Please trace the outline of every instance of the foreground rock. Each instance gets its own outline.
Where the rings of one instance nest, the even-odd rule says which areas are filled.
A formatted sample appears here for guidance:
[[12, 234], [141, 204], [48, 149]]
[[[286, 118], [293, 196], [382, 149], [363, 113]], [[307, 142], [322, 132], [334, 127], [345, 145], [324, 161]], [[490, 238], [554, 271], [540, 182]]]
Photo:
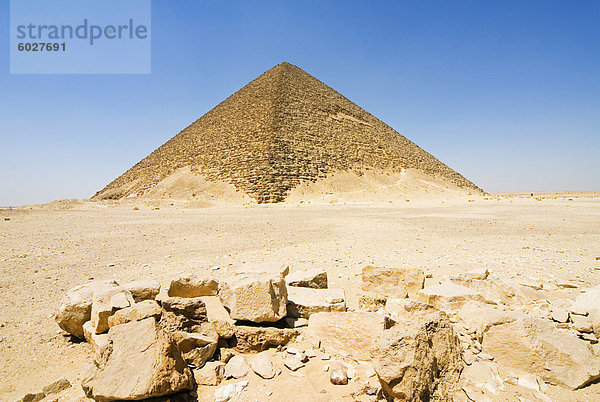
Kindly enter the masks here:
[[268, 352], [262, 352], [258, 354], [249, 358], [248, 362], [250, 366], [255, 373], [261, 377], [265, 379], [270, 379], [274, 377], [277, 373], [273, 364], [271, 354]]
[[96, 360], [100, 361], [105, 352], [110, 345], [109, 337], [107, 333], [101, 334], [96, 334], [91, 321], [87, 321], [83, 326], [84, 336], [85, 340], [91, 345], [96, 357]]
[[248, 326], [235, 326], [235, 336], [231, 339], [230, 344], [237, 352], [246, 353], [260, 352], [273, 347], [283, 346], [295, 340], [300, 334], [299, 330], [291, 328], [259, 327]]
[[214, 279], [191, 276], [185, 276], [172, 281], [171, 282], [167, 293], [169, 297], [180, 297], [191, 298], [205, 296], [216, 296], [218, 292], [218, 284]]
[[225, 364], [221, 362], [216, 361], [214, 362], [208, 362], [201, 368], [197, 370], [194, 370], [194, 376], [196, 381], [199, 385], [203, 385], [214, 386], [219, 385], [224, 378], [224, 372]]
[[304, 287], [288, 287], [287, 316], [293, 318], [308, 318], [313, 314], [319, 312], [346, 311], [345, 295], [343, 289], [315, 289]]
[[425, 279], [425, 275], [422, 270], [413, 268], [395, 268], [385, 267], [365, 266], [362, 271], [362, 290], [372, 292], [389, 297], [394, 297], [403, 298], [409, 296], [414, 296], [419, 290], [423, 289]]
[[192, 373], [186, 364], [174, 340], [160, 328], [153, 318], [148, 318], [141, 321], [136, 321], [116, 326], [110, 329], [108, 334], [112, 345], [104, 361], [88, 376], [82, 381], [82, 386], [87, 396], [96, 400], [135, 400], [161, 396], [176, 393], [181, 391], [195, 389], [195, 384]]
[[118, 287], [101, 292], [94, 292], [91, 314], [91, 318], [92, 326], [96, 334], [105, 333], [109, 328], [108, 319], [117, 311], [133, 305], [135, 302], [130, 292], [122, 287]]
[[203, 296], [198, 298], [205, 304], [208, 322], [212, 323], [221, 338], [228, 339], [234, 335], [234, 320], [232, 319], [227, 311], [223, 306], [220, 300], [217, 296]]
[[421, 298], [429, 304], [442, 308], [449, 304], [453, 304], [457, 305], [469, 301], [485, 302], [485, 300], [479, 292], [461, 285], [456, 284], [452, 282], [444, 282], [440, 284], [429, 286], [419, 292]]
[[160, 284], [157, 280], [144, 279], [124, 284], [123, 288], [129, 291], [136, 303], [141, 302], [145, 300], [154, 300], [160, 291]]
[[328, 289], [328, 283], [327, 272], [323, 270], [317, 269], [302, 271], [296, 271], [292, 273], [287, 276], [286, 281], [289, 286], [300, 287], [312, 288], [317, 289]]
[[134, 321], [139, 321], [151, 317], [158, 321], [161, 318], [162, 310], [156, 301], [152, 300], [145, 300], [118, 311], [108, 318], [108, 325], [110, 327]]
[[78, 286], [69, 290], [62, 301], [55, 319], [61, 329], [80, 339], [84, 339], [83, 326], [90, 319], [94, 292], [102, 292], [118, 286], [117, 282], [113, 281], [97, 281], [87, 284]]
[[511, 323], [495, 326], [489, 329], [484, 337], [483, 348], [489, 353], [501, 364], [530, 373], [536, 374], [541, 378], [551, 383], [563, 385], [572, 389], [576, 389], [586, 385], [600, 377], [600, 362], [587, 342], [581, 340], [567, 332], [556, 329], [549, 321], [536, 318], [526, 317]]
[[453, 393], [457, 385], [462, 367], [460, 342], [453, 330], [451, 323], [443, 312], [436, 311], [415, 315], [412, 319], [404, 321], [385, 331], [377, 338], [371, 349], [373, 364], [379, 378], [385, 396], [390, 399], [417, 401], [424, 400], [446, 400], [447, 396]]
[[205, 304], [200, 298], [189, 298], [171, 297], [162, 301], [162, 306], [163, 310], [160, 323], [162, 327], [171, 332], [179, 330], [188, 331], [193, 331], [201, 326], [202, 323], [207, 321], [207, 312]]
[[197, 332], [176, 331], [173, 336], [184, 359], [187, 363], [197, 367], [202, 367], [207, 361], [211, 359], [216, 352], [219, 338], [217, 333], [210, 323], [205, 323], [200, 326]]
[[385, 321], [384, 317], [376, 313], [362, 312], [324, 312], [314, 314], [310, 316], [309, 321], [307, 335], [315, 341], [319, 341], [325, 352], [332, 355], [349, 356], [355, 359], [368, 360], [370, 357], [369, 350], [371, 346], [372, 340], [382, 334], [385, 328]]
[[250, 321], [258, 323], [278, 321], [286, 316], [287, 294], [284, 277], [279, 275], [266, 273], [257, 273], [255, 274], [242, 274], [230, 279], [223, 283], [219, 295], [224, 306], [229, 310], [231, 318], [235, 320]]
[[596, 337], [600, 339], [600, 286], [590, 289], [586, 289], [576, 297], [571, 310], [575, 315], [579, 314], [587, 317], [592, 327], [592, 329]]

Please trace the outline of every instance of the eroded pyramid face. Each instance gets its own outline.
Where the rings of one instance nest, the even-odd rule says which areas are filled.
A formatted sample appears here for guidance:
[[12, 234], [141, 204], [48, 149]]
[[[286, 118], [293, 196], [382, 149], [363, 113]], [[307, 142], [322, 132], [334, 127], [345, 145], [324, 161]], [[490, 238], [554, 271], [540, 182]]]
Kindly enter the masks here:
[[414, 169], [439, 178], [461, 188], [480, 191], [475, 185], [391, 128], [306, 72], [288, 63], [282, 63], [268, 70], [193, 123], [100, 191], [93, 198], [116, 199], [150, 194], [155, 187], [176, 180], [178, 172], [187, 171], [203, 179], [194, 185], [201, 187], [209, 183], [228, 183], [240, 192], [260, 202], [278, 202], [284, 200], [292, 189], [303, 183], [314, 182], [336, 172], [347, 172], [374, 169], [385, 172], [400, 172], [406, 169]]

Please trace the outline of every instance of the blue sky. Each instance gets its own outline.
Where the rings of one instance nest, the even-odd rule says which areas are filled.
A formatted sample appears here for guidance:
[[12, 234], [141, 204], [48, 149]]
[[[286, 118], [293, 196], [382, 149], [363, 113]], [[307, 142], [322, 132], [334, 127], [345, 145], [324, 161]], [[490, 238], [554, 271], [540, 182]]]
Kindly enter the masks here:
[[6, 0], [0, 10], [1, 33], [0, 56], [0, 206], [39, 203], [64, 198], [87, 198], [257, 75], [284, 60], [304, 69], [382, 120], [487, 191], [600, 190], [600, 2], [532, 1], [273, 1], [152, 1], [152, 74], [146, 75], [9, 75], [9, 6]]

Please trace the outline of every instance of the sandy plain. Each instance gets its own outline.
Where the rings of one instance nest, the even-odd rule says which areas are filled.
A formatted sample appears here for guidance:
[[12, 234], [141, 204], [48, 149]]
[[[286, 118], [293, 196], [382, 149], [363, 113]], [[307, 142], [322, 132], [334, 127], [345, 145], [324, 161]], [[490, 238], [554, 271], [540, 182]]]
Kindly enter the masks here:
[[[88, 344], [75, 342], [60, 331], [53, 318], [62, 297], [69, 288], [94, 280], [113, 278], [122, 281], [150, 278], [159, 280], [165, 289], [171, 279], [185, 273], [206, 272], [218, 278], [225, 276], [243, 262], [281, 261], [289, 264], [291, 269], [326, 268], [331, 286], [346, 288], [350, 308], [356, 307], [361, 268], [368, 264], [418, 267], [431, 274], [430, 283], [448, 275], [484, 266], [501, 279], [538, 278], [574, 281], [581, 288], [600, 285], [600, 210], [600, 193], [540, 193], [536, 194], [509, 194], [427, 201], [398, 201], [387, 203], [309, 203], [231, 206], [209, 204], [128, 201], [124, 203], [65, 201], [42, 206], [0, 209], [0, 400], [14, 400], [63, 376], [74, 381], [93, 356]], [[319, 400], [341, 399], [352, 392], [332, 385], [316, 365], [304, 378], [282, 373], [285, 384], [253, 379], [257, 386], [249, 390], [248, 398], [260, 400], [271, 390], [270, 399], [283, 400], [307, 390]], [[547, 392], [552, 399], [581, 400], [600, 400], [600, 383], [573, 392], [553, 387]]]

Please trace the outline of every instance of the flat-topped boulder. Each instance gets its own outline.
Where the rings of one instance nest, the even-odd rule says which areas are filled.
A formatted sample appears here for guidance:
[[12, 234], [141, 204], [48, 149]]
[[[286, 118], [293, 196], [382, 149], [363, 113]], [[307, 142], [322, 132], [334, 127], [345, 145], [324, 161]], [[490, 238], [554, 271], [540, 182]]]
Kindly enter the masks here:
[[366, 360], [370, 359], [369, 350], [374, 339], [381, 335], [386, 326], [385, 318], [381, 314], [366, 312], [321, 312], [313, 314], [309, 317], [308, 329], [306, 335], [315, 341], [319, 341], [325, 352], [331, 355], [348, 356], [355, 359]]
[[219, 295], [223, 304], [229, 311], [231, 318], [235, 320], [250, 321], [258, 323], [265, 322], [272, 322], [277, 321], [285, 317], [287, 313], [287, 291], [284, 277], [279, 274], [265, 273], [259, 273], [249, 274], [245, 273], [229, 278], [222, 283]]
[[162, 330], [153, 318], [148, 318], [141, 321], [136, 321], [112, 327], [108, 334], [111, 345], [104, 360], [82, 380], [82, 386], [87, 396], [96, 400], [136, 400], [167, 395], [187, 390], [193, 390], [196, 386], [192, 373], [185, 362], [174, 340]]
[[362, 270], [362, 291], [373, 292], [388, 297], [395, 297], [402, 298], [415, 295], [419, 290], [423, 289], [425, 278], [423, 270], [415, 268], [397, 267], [387, 267], [365, 266]]
[[184, 276], [171, 281], [169, 288], [167, 293], [169, 297], [178, 297], [191, 298], [205, 296], [217, 296], [219, 286], [218, 282], [211, 278], [195, 276], [194, 274], [189, 276]]
[[61, 329], [78, 338], [84, 339], [83, 325], [90, 320], [94, 292], [102, 292], [118, 286], [118, 282], [111, 280], [105, 281], [97, 281], [82, 285], [76, 286], [68, 291], [62, 301], [55, 319]]
[[287, 311], [287, 316], [293, 318], [308, 318], [313, 314], [319, 312], [346, 311], [345, 294], [344, 289], [316, 289], [305, 287], [297, 287], [289, 286], [287, 290], [288, 294]]

